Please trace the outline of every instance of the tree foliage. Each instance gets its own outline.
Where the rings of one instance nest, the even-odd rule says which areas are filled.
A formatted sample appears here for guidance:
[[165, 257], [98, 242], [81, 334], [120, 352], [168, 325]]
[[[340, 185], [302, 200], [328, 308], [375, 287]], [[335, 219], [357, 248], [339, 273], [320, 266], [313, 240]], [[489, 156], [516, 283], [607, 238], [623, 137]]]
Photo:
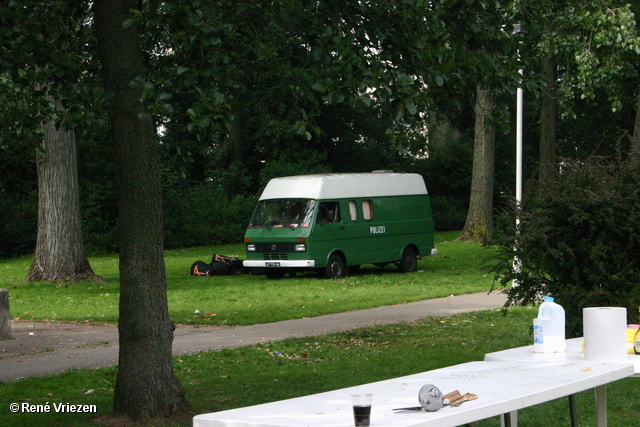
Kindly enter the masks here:
[[[562, 29], [548, 35], [543, 44], [550, 43], [567, 61], [562, 64], [564, 70], [560, 92], [564, 107], [562, 111], [566, 114], [571, 114], [570, 106], [577, 97], [593, 99], [598, 88], [604, 88], [607, 94], [613, 111], [619, 111], [622, 107], [624, 80], [638, 78], [637, 68], [634, 63], [640, 51], [640, 38], [637, 31], [635, 17], [629, 4], [624, 5], [609, 1], [581, 3], [564, 8], [555, 16], [556, 22], [563, 22]], [[561, 30], [565, 34], [557, 34]]]
[[[526, 304], [538, 302], [545, 295], [552, 295], [566, 310], [568, 331], [573, 337], [582, 333], [582, 308], [597, 306], [626, 306], [629, 313], [636, 313], [640, 296], [640, 260], [637, 255], [640, 250], [640, 168], [632, 155], [625, 160], [608, 158], [593, 157], [585, 161], [562, 161], [562, 170], [542, 189], [532, 184], [525, 193], [521, 210], [516, 209], [516, 205], [504, 211], [500, 218], [496, 242], [500, 250], [499, 262], [494, 266], [499, 284], [506, 286], [515, 279], [519, 286], [508, 289], [508, 304]], [[512, 268], [515, 255], [522, 264], [520, 270]], [[629, 317], [630, 323], [638, 320], [634, 314]], [[521, 224], [516, 228], [516, 217]]]
[[[213, 244], [230, 237], [221, 230], [241, 230], [246, 220], [222, 211], [226, 205], [238, 208], [259, 192], [264, 179], [276, 173], [384, 169], [422, 172], [433, 197], [438, 228], [461, 228], [469, 197], [470, 175], [469, 130], [473, 128], [468, 112], [472, 111], [478, 79], [489, 87], [501, 87], [505, 94], [498, 94], [496, 194], [512, 188], [512, 135], [507, 134], [513, 110], [512, 94], [520, 65], [527, 65], [525, 85], [525, 133], [525, 176], [536, 167], [530, 142], [537, 132], [535, 87], [538, 59], [545, 48], [558, 53], [559, 79], [573, 88], [566, 99], [558, 125], [559, 154], [579, 157], [591, 152], [611, 154], [617, 145], [626, 146], [620, 135], [630, 131], [639, 90], [634, 73], [637, 56], [629, 48], [635, 27], [625, 26], [627, 37], [616, 44], [629, 8], [615, 2], [522, 2], [502, 4], [480, 0], [342, 2], [330, 0], [306, 4], [290, 0], [222, 2], [138, 1], [133, 14], [124, 24], [139, 27], [148, 74], [132, 83], [144, 105], [139, 116], [152, 118], [161, 128], [158, 145], [167, 211], [165, 228], [168, 246], [200, 244], [196, 223], [208, 228], [206, 217], [215, 218], [218, 232], [205, 233]], [[40, 141], [38, 125], [49, 105], [34, 90], [36, 81], [53, 81], [68, 113], [65, 122], [79, 134], [81, 200], [85, 241], [94, 250], [115, 250], [115, 200], [113, 152], [104, 142], [107, 138], [104, 99], [91, 49], [94, 45], [87, 2], [64, 0], [43, 3], [15, 0], [1, 4], [2, 61], [7, 65], [0, 74], [0, 153], [11, 169], [0, 175], [0, 203], [13, 213], [0, 231], [12, 241], [4, 250], [4, 256], [25, 252], [34, 245], [35, 190], [33, 156], [17, 144]], [[605, 80], [591, 87], [593, 96], [581, 97], [574, 58], [578, 50], [594, 55], [588, 64], [618, 64]], [[436, 143], [431, 137], [434, 118], [445, 119], [461, 134]], [[524, 22], [529, 33], [521, 41], [509, 35], [513, 22]], [[232, 133], [239, 129], [242, 156], [233, 155]], [[613, 92], [622, 96], [622, 112], [611, 113]], [[544, 18], [551, 22], [552, 33], [543, 36], [540, 32]], [[183, 218], [193, 212], [188, 229], [172, 218]], [[209, 195], [216, 200], [204, 209], [199, 198]], [[35, 64], [56, 63], [38, 75]], [[513, 64], [519, 47], [523, 63]]]
[[[91, 53], [88, 48], [92, 40], [87, 20], [89, 13], [87, 2], [72, 0], [56, 0], [48, 2], [36, 2], [14, 0], [0, 4], [0, 36], [3, 41], [0, 47], [0, 58], [7, 66], [0, 75], [0, 111], [2, 115], [2, 136], [5, 141], [10, 134], [37, 146], [41, 139], [41, 124], [53, 118], [67, 129], [76, 129], [80, 135], [92, 124], [95, 115], [102, 105], [98, 86], [95, 79], [97, 75], [97, 63], [91, 60]], [[54, 103], [62, 101], [65, 114], [61, 116]]]
[[[543, 106], [540, 119], [541, 136], [540, 157], [541, 173], [557, 167], [555, 155], [567, 157], [586, 157], [593, 153], [608, 155], [614, 154], [616, 144], [622, 143], [629, 147], [629, 140], [620, 137], [634, 132], [633, 114], [637, 108], [637, 97], [640, 92], [637, 69], [637, 65], [640, 42], [636, 24], [637, 4], [615, 0], [600, 0], [592, 2], [569, 1], [546, 1], [518, 3], [517, 14], [527, 25], [527, 33], [522, 50], [528, 69], [527, 80], [537, 75], [543, 79], [541, 83]], [[537, 91], [526, 90], [526, 108], [536, 108], [536, 104], [531, 105], [529, 93], [538, 96]], [[595, 115], [601, 120], [593, 120]]]

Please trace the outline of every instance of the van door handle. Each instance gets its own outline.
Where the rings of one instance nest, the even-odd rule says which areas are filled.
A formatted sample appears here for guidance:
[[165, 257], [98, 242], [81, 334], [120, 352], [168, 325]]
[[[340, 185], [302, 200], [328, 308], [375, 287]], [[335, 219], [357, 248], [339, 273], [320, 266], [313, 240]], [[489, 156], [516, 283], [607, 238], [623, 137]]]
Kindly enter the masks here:
[[346, 230], [346, 227], [345, 226], [341, 226], [340, 225], [339, 230], [344, 231]]

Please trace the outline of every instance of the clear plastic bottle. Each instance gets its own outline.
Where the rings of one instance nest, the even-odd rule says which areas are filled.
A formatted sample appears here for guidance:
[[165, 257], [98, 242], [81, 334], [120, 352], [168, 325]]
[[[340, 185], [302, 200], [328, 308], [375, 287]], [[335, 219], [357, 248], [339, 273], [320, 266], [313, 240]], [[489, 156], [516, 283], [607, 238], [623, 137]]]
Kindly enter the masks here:
[[565, 351], [565, 313], [563, 308], [555, 302], [553, 298], [546, 296], [543, 303], [539, 307], [538, 317], [534, 319], [533, 323], [534, 329], [534, 351], [538, 353], [561, 353]]

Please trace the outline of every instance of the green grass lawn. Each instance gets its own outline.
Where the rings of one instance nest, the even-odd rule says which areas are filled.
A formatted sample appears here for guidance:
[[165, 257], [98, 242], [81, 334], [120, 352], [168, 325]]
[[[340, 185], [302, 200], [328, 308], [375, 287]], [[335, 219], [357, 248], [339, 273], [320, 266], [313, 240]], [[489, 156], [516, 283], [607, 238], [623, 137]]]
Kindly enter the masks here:
[[[536, 314], [535, 308], [513, 308], [504, 313], [498, 309], [443, 318], [429, 318], [414, 322], [357, 329], [349, 332], [275, 342], [241, 348], [202, 353], [174, 358], [175, 369], [193, 407], [192, 414], [166, 424], [171, 427], [190, 427], [192, 415], [257, 404], [335, 389], [434, 369], [475, 360], [481, 360], [486, 353], [531, 343], [531, 320]], [[116, 367], [93, 370], [81, 370], [45, 377], [0, 384], [0, 423], [3, 427], [98, 426], [97, 420], [107, 418], [112, 406]], [[626, 427], [640, 425], [640, 412], [636, 407], [640, 394], [637, 378], [630, 378], [609, 385], [609, 427]], [[519, 411], [520, 427], [550, 427], [570, 425], [567, 398]], [[8, 405], [14, 402], [27, 402], [34, 405], [61, 403], [95, 405], [98, 414], [10, 414]], [[595, 426], [594, 391], [587, 391], [577, 394], [580, 427]], [[498, 417], [474, 423], [474, 427], [499, 427]], [[106, 425], [120, 425], [110, 420]], [[154, 422], [142, 425], [158, 425]]]
[[[365, 265], [356, 274], [337, 280], [327, 280], [310, 273], [280, 280], [268, 280], [264, 276], [252, 275], [201, 277], [189, 275], [190, 265], [197, 260], [209, 262], [213, 252], [243, 258], [243, 244], [171, 250], [165, 253], [170, 316], [174, 322], [186, 324], [243, 325], [292, 319], [467, 293], [490, 291], [493, 277], [482, 273], [482, 260], [494, 252], [472, 242], [453, 242], [458, 232], [437, 233], [436, 242], [439, 254], [420, 259], [416, 273], [400, 274], [394, 265], [381, 268]], [[95, 273], [105, 279], [104, 283], [79, 282], [47, 283], [25, 283], [24, 278], [31, 262], [31, 257], [0, 261], [0, 287], [9, 289], [12, 318], [33, 321], [80, 321], [117, 323], [119, 288], [117, 255], [91, 256], [90, 261]]]
[[[169, 427], [190, 427], [192, 415], [267, 402], [370, 382], [482, 359], [485, 353], [531, 344], [532, 338], [531, 325], [537, 309], [531, 307], [492, 310], [443, 318], [429, 318], [410, 323], [364, 328], [346, 332], [196, 354], [174, 358], [175, 369], [193, 407], [192, 414], [168, 423]], [[332, 281], [309, 276], [270, 281], [258, 276], [245, 276], [201, 278], [188, 276], [189, 265], [197, 259], [207, 260], [213, 252], [240, 256], [241, 245], [167, 251], [170, 310], [173, 319], [180, 323], [233, 324], [251, 324], [472, 292], [489, 291], [493, 280], [483, 271], [482, 260], [493, 252], [476, 244], [452, 241], [458, 233], [438, 233], [437, 238], [438, 255], [420, 260], [418, 273], [400, 275], [392, 266], [382, 270], [366, 269], [354, 276]], [[41, 427], [122, 426], [109, 417], [112, 406], [116, 367], [93, 370], [74, 370], [67, 373], [0, 384], [0, 427]], [[24, 258], [0, 262], [3, 273], [0, 285], [9, 289], [13, 317], [31, 320], [100, 321], [114, 322], [117, 310], [117, 259], [113, 256], [91, 257], [95, 271], [106, 279], [106, 283], [25, 284], [22, 280], [31, 260]], [[609, 427], [640, 426], [640, 411], [635, 407], [640, 398], [640, 385], [634, 377], [609, 385]], [[520, 427], [550, 427], [570, 425], [567, 399], [561, 399], [520, 411]], [[10, 413], [9, 404], [24, 402], [35, 405], [71, 404], [95, 405], [98, 414]], [[577, 395], [580, 427], [595, 426], [595, 416], [592, 390]], [[499, 427], [500, 421], [495, 418], [475, 423], [473, 427]]]

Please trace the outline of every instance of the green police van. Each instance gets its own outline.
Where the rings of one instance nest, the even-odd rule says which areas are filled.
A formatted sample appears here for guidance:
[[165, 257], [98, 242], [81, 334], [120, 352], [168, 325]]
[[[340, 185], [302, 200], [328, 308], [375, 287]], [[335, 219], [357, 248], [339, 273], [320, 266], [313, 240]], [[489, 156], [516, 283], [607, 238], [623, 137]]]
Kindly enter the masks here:
[[247, 258], [243, 267], [264, 269], [267, 278], [281, 278], [285, 273], [309, 270], [320, 270], [327, 278], [339, 278], [363, 264], [385, 265], [394, 262], [402, 272], [416, 271], [418, 257], [438, 253], [434, 246], [434, 226], [428, 193], [423, 179], [420, 175], [388, 172], [371, 172], [373, 173], [307, 175], [275, 178], [268, 183], [259, 199], [245, 235]]

